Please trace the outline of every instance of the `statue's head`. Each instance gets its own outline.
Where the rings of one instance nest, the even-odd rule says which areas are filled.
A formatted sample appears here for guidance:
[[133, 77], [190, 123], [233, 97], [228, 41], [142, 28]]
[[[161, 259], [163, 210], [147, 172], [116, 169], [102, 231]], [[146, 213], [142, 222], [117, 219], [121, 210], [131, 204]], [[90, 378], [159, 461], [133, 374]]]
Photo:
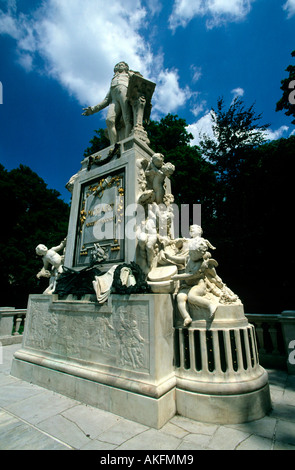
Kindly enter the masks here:
[[152, 157], [152, 161], [156, 168], [161, 168], [163, 165], [164, 161], [164, 157], [163, 155], [159, 153], [155, 153]]
[[201, 236], [203, 232], [202, 228], [198, 225], [191, 225], [189, 229], [190, 234], [192, 238], [194, 238], [198, 236]]
[[118, 63], [117, 63], [114, 68], [114, 71], [115, 73], [118, 72], [126, 71], [127, 72], [129, 71], [129, 67], [127, 63], [123, 61], [122, 61]]
[[36, 254], [40, 256], [44, 256], [47, 252], [48, 250], [46, 246], [42, 244], [39, 244], [36, 248]]
[[167, 163], [163, 165], [162, 169], [165, 176], [169, 177], [170, 176], [174, 173], [175, 169], [175, 167], [172, 163], [168, 162]]

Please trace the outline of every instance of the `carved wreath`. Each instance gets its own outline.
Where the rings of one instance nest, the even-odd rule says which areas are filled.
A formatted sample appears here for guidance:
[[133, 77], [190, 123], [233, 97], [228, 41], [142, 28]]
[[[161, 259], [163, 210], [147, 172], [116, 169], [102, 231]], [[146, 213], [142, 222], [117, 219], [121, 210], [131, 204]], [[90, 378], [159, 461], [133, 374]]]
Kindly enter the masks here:
[[[127, 294], [127, 295], [139, 293], [149, 293], [150, 289], [145, 279], [145, 275], [141, 269], [140, 266], [133, 262], [129, 264], [124, 263], [118, 266], [115, 270], [113, 280], [112, 288], [112, 292], [115, 293], [124, 295]], [[122, 268], [127, 268], [131, 269], [133, 275], [136, 281], [135, 285], [128, 286], [122, 284], [121, 278], [120, 276]]]

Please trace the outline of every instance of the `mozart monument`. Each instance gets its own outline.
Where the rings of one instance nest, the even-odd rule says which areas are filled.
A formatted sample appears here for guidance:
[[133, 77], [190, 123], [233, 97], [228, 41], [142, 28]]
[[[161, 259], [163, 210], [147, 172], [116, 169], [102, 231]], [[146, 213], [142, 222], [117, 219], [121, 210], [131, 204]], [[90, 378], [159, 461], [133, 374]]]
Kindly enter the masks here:
[[12, 365], [12, 375], [83, 402], [155, 428], [160, 428], [176, 414], [209, 423], [241, 423], [262, 418], [271, 408], [267, 372], [260, 366], [254, 328], [245, 317], [242, 302], [217, 274], [218, 263], [213, 254], [215, 248], [203, 235], [203, 229], [198, 225], [191, 225], [188, 237], [174, 237], [176, 219], [170, 177], [178, 169], [161, 154], [153, 152], [144, 126], [150, 115], [152, 98], [156, 85], [137, 72], [131, 71], [124, 61], [115, 66], [109, 91], [102, 102], [84, 109], [83, 116], [90, 116], [108, 107], [106, 123], [110, 146], [84, 159], [78, 172], [70, 178], [67, 187], [72, 194], [71, 210], [67, 238], [57, 246], [48, 249], [43, 239], [36, 249], [41, 264], [38, 276], [49, 277], [49, 286], [43, 294], [30, 295], [22, 347], [15, 354]]

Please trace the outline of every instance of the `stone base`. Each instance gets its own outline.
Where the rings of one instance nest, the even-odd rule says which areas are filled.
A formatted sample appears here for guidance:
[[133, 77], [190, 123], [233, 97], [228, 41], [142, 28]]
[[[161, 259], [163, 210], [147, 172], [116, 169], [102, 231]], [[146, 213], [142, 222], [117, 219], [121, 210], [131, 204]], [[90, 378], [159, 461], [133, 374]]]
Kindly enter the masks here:
[[86, 404], [115, 414], [125, 418], [154, 428], [159, 429], [170, 419], [175, 415], [176, 411], [175, 392], [175, 387], [157, 399], [99, 383], [91, 380], [65, 373], [18, 359], [14, 358], [12, 366], [11, 374], [16, 377], [43, 387]]
[[177, 412], [184, 416], [201, 421], [219, 424], [233, 424], [242, 423], [262, 418], [271, 408], [271, 404], [267, 372], [260, 366], [254, 325], [249, 324], [244, 314], [242, 305], [218, 306], [213, 322], [195, 318], [189, 328], [175, 328], [175, 359], [176, 391], [176, 402]]
[[176, 393], [177, 413], [188, 418], [203, 422], [218, 424], [239, 424], [256, 420], [262, 418], [270, 411], [271, 407], [269, 387], [268, 384], [259, 390], [244, 394], [230, 395], [212, 395], [196, 393], [185, 390], [176, 389]]
[[107, 304], [100, 305], [94, 302], [60, 300], [54, 295], [31, 295], [28, 304], [26, 325], [22, 347], [14, 356], [11, 374], [21, 379], [52, 390], [88, 404], [155, 428], [161, 427], [176, 413], [175, 394], [176, 381], [173, 364], [173, 336], [172, 305], [170, 296], [166, 294], [159, 295], [149, 294], [136, 294], [128, 296], [111, 295]]
[[22, 343], [22, 335], [8, 335], [6, 336], [0, 336], [0, 343], [3, 347], [4, 346], [15, 344], [19, 344]]
[[256, 340], [253, 326], [249, 325], [240, 308], [221, 308], [224, 317], [210, 327], [203, 321], [194, 323], [200, 327], [173, 328], [173, 309], [171, 296], [167, 294], [134, 294], [129, 296], [111, 295], [104, 305], [88, 300], [60, 300], [56, 295], [31, 295], [28, 304], [26, 325], [21, 349], [15, 353], [10, 374], [21, 379], [145, 425], [159, 429], [177, 413], [183, 416], [200, 421], [221, 424], [241, 423], [262, 418], [271, 408], [267, 373], [259, 364]]

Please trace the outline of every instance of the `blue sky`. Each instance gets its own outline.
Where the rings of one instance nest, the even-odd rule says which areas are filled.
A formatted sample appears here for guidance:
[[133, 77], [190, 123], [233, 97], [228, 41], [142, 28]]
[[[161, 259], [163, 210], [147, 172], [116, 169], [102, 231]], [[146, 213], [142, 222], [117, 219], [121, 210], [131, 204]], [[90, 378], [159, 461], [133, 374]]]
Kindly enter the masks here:
[[280, 81], [287, 76], [286, 67], [295, 60], [290, 56], [295, 47], [295, 0], [112, 0], [108, 3], [103, 0], [0, 0], [0, 80], [2, 84], [3, 102], [0, 106], [0, 162], [9, 170], [23, 164], [29, 166], [43, 178], [50, 188], [57, 189], [67, 203], [71, 198], [64, 184], [79, 170], [84, 151], [94, 134], [94, 130], [105, 126], [105, 112], [86, 117], [81, 116], [82, 107], [96, 104], [103, 99], [109, 87], [114, 65], [121, 60], [126, 61], [132, 70], [137, 70], [157, 84], [153, 99], [152, 119], [159, 119], [169, 112], [186, 119], [190, 131], [194, 134], [197, 144], [199, 131], [210, 132], [210, 109], [216, 106], [218, 97], [223, 96], [228, 106], [236, 95], [242, 96], [247, 106], [255, 103], [256, 113], [263, 113], [263, 123], [270, 122], [269, 139], [286, 137], [295, 132], [290, 119], [281, 112], [275, 112], [276, 102], [281, 98]]

